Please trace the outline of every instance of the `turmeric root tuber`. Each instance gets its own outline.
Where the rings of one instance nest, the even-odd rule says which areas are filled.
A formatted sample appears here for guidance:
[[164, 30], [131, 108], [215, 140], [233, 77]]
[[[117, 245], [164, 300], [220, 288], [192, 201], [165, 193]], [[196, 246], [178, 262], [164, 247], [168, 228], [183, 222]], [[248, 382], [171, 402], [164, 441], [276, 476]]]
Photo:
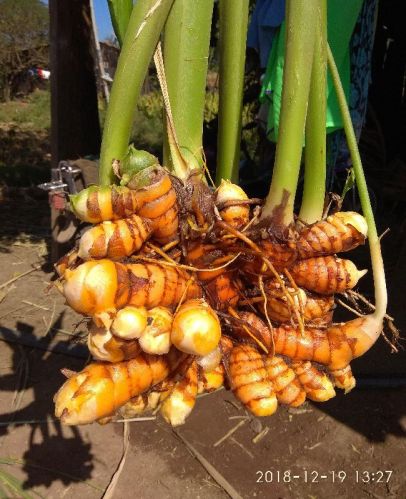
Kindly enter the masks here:
[[306, 259], [295, 262], [290, 270], [290, 272], [297, 285], [305, 288], [310, 291], [325, 295], [331, 295], [335, 293], [343, 292], [354, 287], [362, 276], [365, 275], [366, 271], [359, 271], [353, 263], [349, 260], [341, 259], [334, 256], [326, 256]]
[[215, 369], [209, 371], [205, 371], [199, 367], [198, 394], [205, 393], [209, 393], [218, 389], [224, 384], [224, 377], [225, 373], [223, 365], [219, 364]]
[[231, 386], [236, 397], [256, 416], [268, 416], [274, 414], [277, 409], [278, 402], [266, 370], [264, 360], [256, 349], [248, 345], [237, 345], [232, 349], [229, 359], [229, 371]]
[[313, 328], [306, 328], [303, 335], [298, 327], [286, 326], [274, 328], [273, 335], [276, 353], [285, 355], [292, 359], [315, 361], [326, 366], [332, 371], [345, 368], [354, 359], [364, 354], [375, 342], [379, 336], [379, 332], [382, 328], [382, 323], [373, 315], [366, 315], [345, 323], [331, 326], [324, 330]]
[[311, 362], [296, 361], [292, 363], [292, 368], [296, 374], [306, 393], [307, 397], [311, 400], [319, 402], [324, 402], [335, 396], [335, 391], [332, 383], [328, 376], [313, 366]]
[[123, 187], [113, 185], [111, 186], [91, 186], [83, 190], [76, 194], [70, 196], [71, 209], [80, 220], [92, 223], [98, 223], [109, 220], [116, 220], [125, 218], [137, 212], [139, 208], [140, 204], [136, 191]]
[[107, 258], [117, 260], [129, 256], [140, 249], [144, 242], [150, 237], [152, 230], [148, 222], [136, 215], [133, 215], [125, 219], [113, 221], [106, 221], [87, 230], [80, 239], [79, 245], [78, 256], [84, 260]]
[[265, 366], [268, 376], [272, 383], [278, 402], [289, 405], [292, 407], [297, 407], [303, 404], [306, 398], [306, 393], [304, 390], [295, 373], [280, 356], [264, 356]]
[[160, 410], [165, 420], [173, 426], [178, 426], [184, 424], [187, 417], [189, 416], [195, 405], [198, 388], [198, 371], [196, 362], [194, 360], [181, 380], [177, 382], [163, 402]]
[[203, 356], [208, 354], [218, 347], [221, 335], [221, 329], [220, 322], [214, 310], [203, 300], [194, 299], [186, 302], [181, 306], [174, 316], [171, 333], [171, 341], [178, 349], [186, 353]]
[[167, 356], [153, 356], [146, 354], [142, 354], [131, 360], [114, 364], [100, 363], [89, 364], [85, 369], [69, 378], [59, 390], [54, 397], [56, 417], [60, 418], [62, 423], [69, 425], [86, 424], [114, 414], [116, 410], [131, 399], [164, 380], [178, 365], [182, 360], [184, 355], [172, 349]]
[[327, 220], [317, 222], [307, 227], [301, 231], [297, 244], [298, 251], [300, 258], [307, 258], [334, 254], [348, 251], [364, 243], [368, 229], [366, 221], [363, 216], [355, 212], [338, 212], [325, 219]]
[[188, 298], [193, 298], [201, 295], [200, 287], [195, 283], [189, 280], [190, 276], [182, 270], [155, 263], [122, 264], [108, 260], [87, 261], [73, 270], [66, 270], [64, 276], [63, 293], [69, 305], [77, 312], [88, 315], [92, 315], [108, 311], [114, 311], [128, 305], [151, 308], [158, 306], [175, 306], [184, 294]]
[[97, 327], [93, 322], [89, 328], [88, 345], [89, 351], [96, 360], [112, 362], [118, 362], [137, 357], [141, 351], [141, 348], [137, 340], [123, 340], [115, 336], [108, 330], [103, 327]]

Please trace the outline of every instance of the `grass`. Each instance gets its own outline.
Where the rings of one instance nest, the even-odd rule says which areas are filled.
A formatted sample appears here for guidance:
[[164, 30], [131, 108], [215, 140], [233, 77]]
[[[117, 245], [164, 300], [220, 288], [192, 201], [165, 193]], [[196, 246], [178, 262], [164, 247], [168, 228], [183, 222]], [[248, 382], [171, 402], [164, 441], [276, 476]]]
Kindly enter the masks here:
[[23, 187], [35, 185], [42, 182], [49, 181], [50, 175], [50, 153], [49, 133], [51, 120], [50, 115], [50, 92], [46, 90], [36, 90], [31, 94], [23, 99], [0, 103], [0, 142], [2, 146], [0, 150], [0, 184]]
[[160, 91], [155, 91], [141, 96], [138, 103], [132, 131], [131, 139], [135, 144], [137, 148], [147, 150], [158, 157], [162, 157], [163, 129], [163, 99]]
[[[131, 136], [131, 140], [138, 149], [145, 149], [159, 157], [163, 156], [162, 155], [163, 127], [163, 101], [162, 96], [159, 91], [154, 91], [140, 96], [135, 114], [133, 127]], [[104, 102], [99, 102], [99, 108], [100, 126], [103, 128], [106, 111], [106, 107]]]
[[4, 125], [11, 126], [17, 126], [24, 130], [49, 130], [51, 121], [50, 116], [50, 92], [46, 90], [35, 90], [32, 94], [21, 100], [15, 100], [8, 102], [0, 103], [0, 126]]
[[[2, 146], [0, 150], [0, 183], [16, 186], [31, 186], [42, 182], [49, 181], [50, 155], [49, 133], [50, 129], [50, 92], [46, 90], [37, 90], [26, 98], [5, 103], [0, 103], [0, 142]], [[146, 149], [160, 158], [162, 157], [163, 128], [163, 100], [160, 90], [155, 90], [141, 96], [137, 105], [131, 139], [139, 149]], [[207, 124], [217, 117], [218, 109], [218, 94], [212, 81], [212, 91], [207, 92], [204, 111], [204, 119]], [[252, 156], [255, 152], [256, 143], [254, 130], [244, 130], [243, 137]], [[249, 105], [243, 108], [243, 125], [252, 121], [255, 115]], [[106, 106], [100, 103], [99, 108], [100, 122], [103, 127]], [[211, 79], [215, 81], [215, 72]]]
[[0, 468], [0, 497], [6, 499], [10, 497], [17, 497], [25, 499], [33, 499], [32, 495], [24, 490], [22, 482], [18, 480], [15, 476], [7, 472]]

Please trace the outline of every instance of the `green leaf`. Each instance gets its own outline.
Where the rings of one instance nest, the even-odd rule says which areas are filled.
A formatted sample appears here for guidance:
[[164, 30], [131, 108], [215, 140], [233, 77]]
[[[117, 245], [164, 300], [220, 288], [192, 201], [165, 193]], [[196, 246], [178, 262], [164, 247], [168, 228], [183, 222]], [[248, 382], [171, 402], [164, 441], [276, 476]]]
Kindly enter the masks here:
[[353, 168], [351, 168], [348, 172], [347, 178], [341, 196], [341, 201], [343, 201], [348, 191], [352, 189], [355, 185], [355, 173]]
[[275, 161], [270, 189], [260, 218], [263, 220], [269, 218], [268, 224], [282, 228], [286, 228], [294, 222], [293, 211], [300, 169], [305, 125], [309, 94], [317, 23], [317, 12], [318, 0], [286, 0], [286, 29], [285, 58], [278, 140], [276, 148]]
[[115, 74], [105, 119], [101, 149], [99, 175], [100, 185], [110, 185], [116, 181], [112, 166], [113, 159], [122, 160], [127, 152], [137, 103], [146, 74], [162, 30], [174, 0], [137, 0], [131, 14]]
[[10, 490], [14, 492], [18, 493], [18, 497], [25, 499], [33, 499], [33, 497], [28, 493], [24, 491], [22, 484], [17, 478], [1, 469], [0, 471], [0, 481]]
[[219, 6], [220, 10], [220, 62], [219, 75], [220, 79], [219, 96], [219, 125], [216, 185], [219, 185], [223, 178], [238, 183], [238, 171], [240, 156], [241, 124], [243, 97], [245, 58], [249, 4], [249, 0], [220, 0]]
[[126, 31], [133, 7], [133, 0], [108, 0], [108, 5], [110, 13], [112, 23], [115, 34], [119, 43], [121, 48], [123, 42]]
[[[35, 463], [27, 460], [14, 458], [6, 458], [0, 457], [0, 464], [13, 465], [24, 465], [25, 467], [29, 467], [54, 474], [66, 477], [82, 483], [87, 486], [99, 491], [103, 492], [104, 488], [89, 481], [83, 481], [80, 477], [73, 475], [41, 465]], [[36, 492], [34, 493], [40, 497], [43, 497]]]
[[[200, 169], [203, 163], [202, 150], [202, 141], [205, 95], [213, 6], [213, 0], [175, 0], [165, 25], [163, 52], [167, 85], [174, 126], [179, 147], [177, 147], [171, 127], [167, 127], [168, 136], [164, 144], [164, 154], [163, 165], [174, 171], [179, 178], [187, 178], [190, 169]], [[185, 160], [188, 166], [185, 170]]]
[[4, 490], [0, 484], [0, 499], [8, 499], [8, 495], [6, 491], [5, 492], [5, 488]]

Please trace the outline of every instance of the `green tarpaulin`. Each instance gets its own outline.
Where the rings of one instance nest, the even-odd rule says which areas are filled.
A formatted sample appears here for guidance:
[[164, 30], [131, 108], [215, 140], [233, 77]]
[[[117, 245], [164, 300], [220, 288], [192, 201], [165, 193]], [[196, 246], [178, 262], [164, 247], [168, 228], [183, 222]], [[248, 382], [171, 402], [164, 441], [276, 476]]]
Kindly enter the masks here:
[[[350, 81], [350, 56], [349, 49], [350, 41], [362, 4], [364, 0], [328, 0], [328, 40], [335, 59], [348, 100]], [[285, 22], [283, 22], [280, 31], [274, 40], [268, 62], [261, 93], [261, 100], [269, 102], [268, 123], [268, 135], [271, 140], [276, 141], [278, 133], [283, 77], [285, 34]], [[327, 91], [327, 109], [326, 128], [327, 134], [342, 127], [342, 121], [331, 79], [328, 74]]]

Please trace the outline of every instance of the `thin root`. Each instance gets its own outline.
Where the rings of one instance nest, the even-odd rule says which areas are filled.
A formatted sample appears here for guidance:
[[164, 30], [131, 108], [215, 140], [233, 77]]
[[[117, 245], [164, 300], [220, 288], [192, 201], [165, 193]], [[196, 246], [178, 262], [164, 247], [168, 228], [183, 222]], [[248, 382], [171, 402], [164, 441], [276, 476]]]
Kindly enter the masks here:
[[259, 217], [259, 213], [256, 213], [251, 219], [241, 230], [241, 232], [246, 232], [251, 226], [252, 225], [257, 221]]
[[263, 277], [261, 274], [258, 278], [258, 282], [260, 290], [264, 300], [264, 312], [270, 332], [271, 339], [272, 345], [271, 356], [273, 357], [275, 353], [275, 347], [273, 333], [273, 327], [268, 314], [267, 305], [267, 297], [264, 288], [263, 281]]
[[[187, 265], [181, 264], [173, 260], [167, 255], [165, 255], [165, 261], [159, 260], [159, 264], [162, 265], [195, 272], [214, 272], [225, 268], [235, 261], [242, 253], [237, 254], [230, 257], [232, 258], [227, 257], [223, 257], [228, 259], [225, 264], [217, 267], [211, 268], [199, 268]], [[136, 260], [145, 261], [149, 263], [157, 263], [157, 260], [152, 258], [141, 256], [134, 256], [133, 259]]]
[[[357, 292], [353, 290], [347, 290], [346, 293], [351, 296], [355, 298], [357, 300], [359, 300], [366, 304], [371, 310], [375, 310], [375, 306], [366, 299], [362, 294]], [[385, 318], [390, 321], [394, 322], [395, 319], [391, 316], [387, 314], [385, 314]]]
[[203, 164], [203, 169], [205, 172], [213, 188], [217, 187], [216, 186], [215, 183], [212, 178], [209, 170], [207, 166], [207, 162], [205, 153], [203, 148], [202, 146], [201, 151], [203, 161], [202, 166]]
[[174, 316], [176, 314], [183, 303], [187, 294], [188, 290], [188, 289], [194, 280], [194, 279], [192, 276], [187, 282], [183, 293], [176, 308]]
[[278, 282], [281, 286], [283, 291], [289, 302], [296, 316], [301, 334], [304, 335], [304, 324], [301, 316], [294, 301], [294, 299], [291, 294], [286, 287], [284, 282], [270, 261], [266, 257], [262, 256], [263, 261], [269, 269], [274, 275]]
[[293, 288], [294, 288], [295, 292], [294, 294], [297, 296], [299, 303], [300, 312], [303, 320], [304, 310], [304, 306], [300, 292], [300, 291], [295, 281], [289, 271], [285, 268], [284, 269], [284, 273], [285, 275], [288, 279]]
[[337, 299], [337, 302], [342, 306], [350, 311], [356, 315], [356, 316], [361, 317], [363, 316], [363, 314], [351, 307], [340, 299]]
[[264, 298], [263, 296], [259, 296], [257, 297], [249, 298], [245, 298], [245, 300], [240, 301], [239, 304], [242, 305], [248, 305], [248, 306], [256, 303], [260, 303], [264, 302]]
[[232, 234], [236, 237], [240, 239], [244, 242], [252, 249], [257, 253], [261, 255], [261, 251], [259, 247], [249, 238], [244, 234], [238, 230], [234, 228], [225, 222], [221, 220], [217, 220], [217, 224], [225, 230]]
[[166, 253], [167, 252], [178, 245], [179, 243], [179, 239], [177, 239], [175, 240], [170, 242], [165, 245], [161, 248], [162, 251]]

